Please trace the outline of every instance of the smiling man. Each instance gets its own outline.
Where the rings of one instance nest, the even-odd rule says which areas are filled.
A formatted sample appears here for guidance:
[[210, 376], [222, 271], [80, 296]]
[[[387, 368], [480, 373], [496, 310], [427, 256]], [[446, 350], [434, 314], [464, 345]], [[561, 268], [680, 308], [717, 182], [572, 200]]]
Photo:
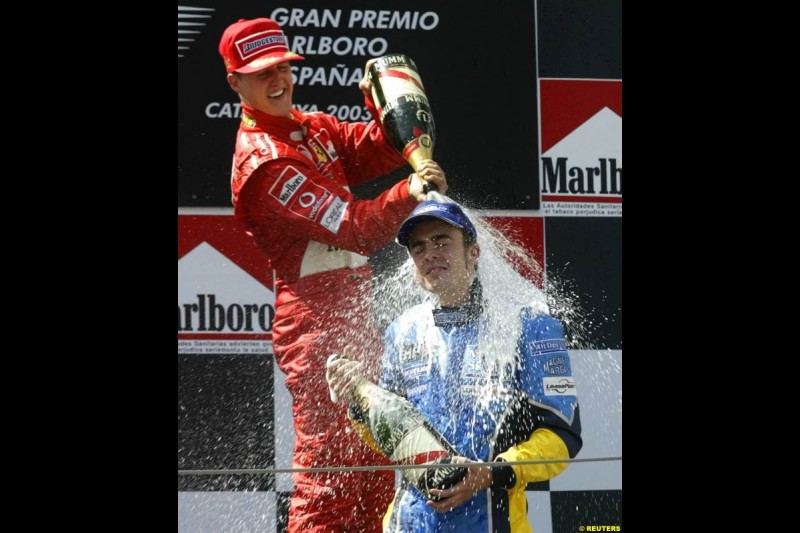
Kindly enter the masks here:
[[[359, 85], [373, 120], [366, 122], [343, 122], [328, 114], [316, 112], [302, 113], [293, 107], [294, 82], [291, 63], [305, 58], [288, 50], [286, 35], [273, 19], [261, 18], [234, 22], [224, 31], [218, 47], [226, 68], [228, 85], [240, 96], [242, 117], [237, 134], [231, 181], [235, 217], [266, 255], [265, 267], [273, 271], [277, 306], [272, 330], [276, 363], [286, 376], [285, 383], [292, 397], [295, 443], [293, 466], [299, 468], [366, 465], [389, 462], [371, 450], [350, 430], [344, 407], [329, 403], [324, 364], [329, 354], [351, 344], [374, 359], [364, 364], [377, 375], [380, 336], [373, 324], [370, 266], [366, 257], [391, 242], [401, 222], [426, 195], [422, 185], [432, 181], [443, 193], [447, 187], [443, 170], [432, 160], [422, 161], [417, 171], [371, 200], [353, 198], [350, 187], [385, 175], [408, 164], [384, 134], [371, 95], [371, 84], [365, 75]], [[381, 531], [381, 518], [390, 500], [395, 475], [390, 470], [375, 472], [294, 473], [288, 531], [327, 533], [357, 531], [371, 533]]]

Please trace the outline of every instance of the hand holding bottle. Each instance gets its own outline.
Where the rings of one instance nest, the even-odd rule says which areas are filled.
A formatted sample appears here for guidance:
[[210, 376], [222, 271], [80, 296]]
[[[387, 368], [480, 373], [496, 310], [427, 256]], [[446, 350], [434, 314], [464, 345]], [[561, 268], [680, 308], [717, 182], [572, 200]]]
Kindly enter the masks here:
[[[445, 174], [441, 167], [433, 159], [424, 159], [420, 161], [418, 170], [409, 176], [409, 181], [408, 185], [409, 191], [409, 195], [421, 202], [427, 199], [427, 193], [431, 190], [436, 190], [443, 195], [447, 192], [448, 187]], [[429, 184], [434, 185], [433, 189], [425, 186]]]
[[[492, 483], [492, 471], [490, 466], [474, 465], [467, 468], [465, 477], [459, 482], [454, 484], [448, 488], [440, 489], [435, 487], [429, 491], [432, 498], [427, 502], [428, 506], [439, 512], [447, 512], [458, 506], [463, 504], [468, 501], [479, 492], [490, 487]], [[468, 458], [461, 456], [457, 456], [452, 459], [453, 464], [461, 464], [469, 462]]]
[[337, 404], [340, 397], [345, 403], [349, 403], [352, 399], [355, 388], [364, 377], [361, 371], [363, 364], [362, 362], [354, 360], [355, 352], [354, 348], [349, 345], [344, 348], [344, 354], [333, 354], [327, 359], [326, 366], [326, 381], [328, 382], [331, 401]]
[[370, 67], [377, 61], [377, 58], [372, 58], [367, 61], [365, 68], [364, 75], [362, 79], [359, 83], [359, 88], [365, 95], [371, 99], [373, 98], [372, 93], [372, 83], [371, 78], [369, 74]]

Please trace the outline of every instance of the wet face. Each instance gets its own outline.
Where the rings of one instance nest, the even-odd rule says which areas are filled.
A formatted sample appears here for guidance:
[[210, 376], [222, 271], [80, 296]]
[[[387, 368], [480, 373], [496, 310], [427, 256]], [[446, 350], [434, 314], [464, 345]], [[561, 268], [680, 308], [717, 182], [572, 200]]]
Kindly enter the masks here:
[[291, 116], [293, 84], [290, 62], [285, 61], [264, 69], [250, 74], [228, 74], [228, 81], [231, 88], [239, 94], [243, 102], [262, 112], [270, 115], [286, 117]]
[[475, 273], [475, 268], [479, 255], [479, 247], [475, 243], [465, 246], [463, 231], [438, 218], [421, 222], [414, 227], [410, 234], [409, 251], [416, 268], [416, 277], [422, 287], [439, 296], [441, 305], [454, 306], [465, 303], [468, 299], [470, 286]]

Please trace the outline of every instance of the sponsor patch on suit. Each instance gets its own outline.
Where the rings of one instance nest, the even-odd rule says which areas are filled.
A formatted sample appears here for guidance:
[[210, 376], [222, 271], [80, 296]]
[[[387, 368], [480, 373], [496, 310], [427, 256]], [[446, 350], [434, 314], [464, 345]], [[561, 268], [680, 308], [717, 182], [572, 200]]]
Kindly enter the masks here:
[[315, 183], [299, 170], [293, 166], [289, 165], [284, 170], [268, 192], [280, 203], [296, 214], [317, 222], [333, 233], [337, 233], [346, 208], [348, 204], [323, 187]]

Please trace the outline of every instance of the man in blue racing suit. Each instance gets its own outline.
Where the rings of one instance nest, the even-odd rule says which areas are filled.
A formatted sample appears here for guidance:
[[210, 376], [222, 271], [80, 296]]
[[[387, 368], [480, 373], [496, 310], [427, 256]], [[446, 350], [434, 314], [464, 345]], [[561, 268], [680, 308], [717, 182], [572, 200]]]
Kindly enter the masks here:
[[[413, 260], [417, 282], [437, 299], [412, 307], [393, 322], [386, 331], [380, 386], [408, 399], [460, 452], [454, 462], [509, 462], [574, 458], [582, 446], [580, 419], [575, 386], [561, 323], [546, 313], [546, 307], [535, 302], [522, 302], [517, 294], [485, 294], [477, 266], [481, 254], [476, 228], [457, 203], [426, 201], [419, 204], [398, 231], [397, 242], [407, 247]], [[514, 465], [470, 466], [464, 479], [448, 489], [431, 491], [439, 500], [427, 500], [414, 486], [403, 481], [385, 518], [384, 532], [532, 532], [527, 516], [526, 484], [551, 479], [568, 467], [566, 462]], [[346, 380], [354, 379], [351, 362]]]

